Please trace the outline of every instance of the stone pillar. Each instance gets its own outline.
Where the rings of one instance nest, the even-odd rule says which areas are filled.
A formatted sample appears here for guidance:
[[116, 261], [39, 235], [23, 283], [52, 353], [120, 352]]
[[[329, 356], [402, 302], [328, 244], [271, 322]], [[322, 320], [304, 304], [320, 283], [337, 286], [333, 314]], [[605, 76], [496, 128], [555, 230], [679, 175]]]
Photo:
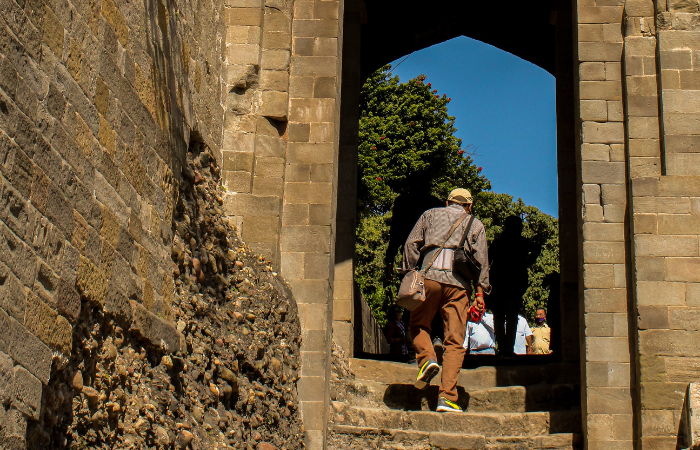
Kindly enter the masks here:
[[240, 236], [253, 249], [262, 253], [279, 265], [279, 246], [287, 129], [289, 69], [291, 41], [291, 6], [284, 1], [242, 0], [229, 0], [225, 12], [227, 28], [226, 53], [227, 62], [224, 137], [222, 149], [224, 185], [227, 189], [226, 213], [233, 216]]
[[[342, 5], [336, 0], [228, 0], [226, 9], [227, 43], [226, 113], [224, 126], [223, 165], [226, 189], [226, 212], [233, 217], [243, 240], [254, 249], [272, 258], [291, 287], [298, 306], [303, 335], [301, 354], [301, 378], [297, 384], [308, 448], [324, 447], [327, 417], [329, 365], [333, 311], [333, 297], [337, 183], [338, 175], [338, 124], [340, 113], [340, 61], [339, 18]], [[339, 280], [352, 279], [352, 261], [339, 269]], [[343, 308], [351, 303], [339, 301], [339, 311], [344, 318], [348, 313]], [[344, 291], [340, 284], [337, 291], [340, 295]]]
[[574, 33], [572, 17], [572, 4], [562, 1], [557, 7], [556, 24], [555, 70], [556, 86], [557, 150], [558, 204], [560, 288], [560, 299], [551, 299], [548, 305], [550, 321], [552, 328], [552, 349], [561, 354], [563, 359], [572, 363], [580, 361], [579, 326], [579, 269], [580, 253], [579, 244], [580, 226], [579, 222], [581, 197], [579, 176], [580, 166], [576, 136], [578, 129], [576, 125], [576, 82], [574, 58]]
[[345, 2], [344, 7], [343, 24], [342, 28], [343, 38], [342, 43], [343, 47], [342, 82], [340, 94], [342, 100], [339, 133], [338, 184], [336, 228], [336, 238], [333, 295], [334, 302], [333, 311], [333, 340], [344, 349], [346, 356], [352, 356], [356, 347], [355, 334], [358, 327], [354, 280], [354, 264], [357, 197], [357, 170], [359, 111], [359, 98], [361, 86], [360, 71], [361, 30], [359, 6], [358, 2]]
[[583, 203], [581, 218], [582, 278], [582, 346], [583, 389], [584, 438], [588, 449], [633, 448], [633, 416], [630, 355], [627, 277], [626, 214], [627, 207], [625, 153], [624, 148], [625, 134], [622, 98], [621, 59], [623, 46], [622, 25], [623, 7], [617, 2], [597, 2], [593, 0], [578, 0], [579, 113], [581, 124], [581, 192]]
[[[626, 93], [627, 149], [628, 172], [631, 184], [630, 189], [631, 198], [630, 213], [632, 219], [631, 228], [634, 244], [633, 272], [636, 326], [629, 342], [637, 344], [640, 331], [663, 322], [663, 316], [668, 317], [668, 308], [660, 304], [660, 309], [653, 306], [661, 299], [654, 299], [654, 292], [658, 292], [658, 286], [654, 286], [645, 267], [654, 263], [646, 256], [641, 256], [637, 251], [640, 234], [646, 234], [650, 221], [643, 205], [648, 199], [642, 198], [651, 193], [643, 186], [657, 183], [660, 173], [659, 108], [657, 90], [657, 77], [656, 38], [654, 34], [654, 4], [649, 0], [630, 0], [625, 4], [626, 31], [624, 55], [624, 65]], [[635, 383], [636, 412], [638, 419], [635, 436], [643, 445], [652, 443], [659, 432], [668, 433], [668, 421], [663, 417], [653, 413], [643, 412], [641, 403], [643, 394], [638, 391], [649, 379], [647, 359], [638, 359], [639, 376]]]
[[627, 1], [626, 65], [629, 125], [629, 169], [632, 182], [632, 203], [634, 243], [634, 285], [636, 293], [638, 320], [639, 379], [638, 384], [642, 448], [676, 448], [677, 443], [685, 447], [681, 419], [685, 389], [689, 382], [698, 379], [698, 319], [700, 312], [700, 254], [698, 248], [700, 229], [700, 125], [700, 33], [688, 26], [688, 21], [698, 21], [698, 6], [673, 1], [667, 2]]
[[324, 448], [328, 416], [330, 353], [333, 307], [332, 295], [337, 185], [338, 137], [340, 74], [339, 16], [342, 18], [342, 3], [336, 0], [324, 1], [296, 0], [294, 4], [294, 19], [292, 25], [292, 49], [289, 94], [289, 120], [280, 247], [282, 272], [291, 286], [298, 305], [303, 334], [301, 353], [302, 371], [298, 389], [308, 449]]

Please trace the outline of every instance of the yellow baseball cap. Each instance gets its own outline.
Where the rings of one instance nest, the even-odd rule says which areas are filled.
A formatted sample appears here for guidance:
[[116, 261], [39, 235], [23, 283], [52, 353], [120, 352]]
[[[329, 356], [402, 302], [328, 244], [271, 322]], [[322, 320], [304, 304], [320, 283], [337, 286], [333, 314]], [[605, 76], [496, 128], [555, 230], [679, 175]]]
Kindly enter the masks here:
[[451, 201], [463, 204], [473, 204], [473, 199], [471, 193], [466, 189], [458, 188], [451, 191], [448, 197], [448, 201]]

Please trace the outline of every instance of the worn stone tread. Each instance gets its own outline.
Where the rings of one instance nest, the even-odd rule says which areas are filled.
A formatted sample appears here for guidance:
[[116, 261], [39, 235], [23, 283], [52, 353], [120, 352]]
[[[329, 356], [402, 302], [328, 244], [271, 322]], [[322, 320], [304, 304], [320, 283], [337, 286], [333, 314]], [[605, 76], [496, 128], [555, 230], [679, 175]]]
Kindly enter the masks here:
[[[460, 407], [472, 412], [484, 411], [505, 412], [548, 411], [580, 409], [580, 386], [573, 384], [537, 384], [526, 386], [514, 386], [468, 389], [458, 386]], [[407, 410], [435, 410], [437, 401], [439, 388], [436, 384], [425, 390], [417, 390], [410, 384], [387, 384], [371, 380], [355, 379], [336, 384], [338, 399], [355, 406]]]
[[580, 431], [580, 412], [574, 411], [512, 413], [504, 412], [483, 412], [441, 413], [429, 411], [405, 411], [351, 406], [341, 402], [332, 402], [332, 422], [339, 425], [347, 425], [383, 429], [413, 430], [427, 432], [436, 432], [459, 433], [466, 429], [472, 434], [492, 437], [507, 436], [541, 436], [551, 433], [574, 432]]
[[[461, 369], [458, 384], [466, 389], [482, 389], [509, 386], [528, 386], [542, 383], [553, 384], [578, 384], [580, 377], [579, 368], [574, 364], [564, 362], [536, 365], [499, 367], [485, 366], [473, 369]], [[414, 382], [417, 371], [417, 366], [412, 364], [352, 358], [350, 362], [350, 367], [357, 379], [372, 380], [386, 384], [410, 384]]]
[[402, 441], [415, 442], [423, 440], [432, 446], [441, 449], [484, 449], [487, 443], [485, 436], [462, 433], [451, 433], [435, 431], [430, 432], [424, 431], [405, 430], [397, 429], [380, 429], [368, 427], [340, 425], [332, 425], [331, 430], [337, 434], [344, 434], [362, 436], [382, 436], [394, 442], [404, 442]]
[[344, 435], [353, 435], [361, 437], [372, 437], [381, 436], [392, 442], [408, 442], [415, 443], [421, 441], [427, 442], [432, 448], [462, 450], [511, 449], [541, 449], [564, 450], [580, 448], [582, 439], [580, 433], [562, 433], [540, 436], [520, 436], [488, 437], [481, 435], [453, 432], [433, 432], [410, 430], [365, 427], [333, 424], [330, 428], [333, 433]]
[[544, 436], [528, 437], [487, 437], [485, 449], [513, 450], [520, 449], [554, 449], [559, 450], [578, 449], [582, 448], [582, 437], [581, 433], [557, 433]]

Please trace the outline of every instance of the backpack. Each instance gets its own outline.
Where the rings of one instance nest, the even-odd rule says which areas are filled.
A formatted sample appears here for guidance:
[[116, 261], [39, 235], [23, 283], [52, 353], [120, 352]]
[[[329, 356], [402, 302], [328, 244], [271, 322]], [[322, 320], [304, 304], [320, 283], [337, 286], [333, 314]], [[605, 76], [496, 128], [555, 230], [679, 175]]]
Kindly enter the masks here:
[[[468, 242], [468, 235], [475, 217], [472, 215], [469, 221], [458, 247], [454, 252], [452, 268], [453, 272], [459, 274], [468, 280], [475, 281], [479, 279], [481, 271], [481, 263], [474, 257], [470, 242]], [[465, 250], [464, 245], [466, 241], [467, 247]]]

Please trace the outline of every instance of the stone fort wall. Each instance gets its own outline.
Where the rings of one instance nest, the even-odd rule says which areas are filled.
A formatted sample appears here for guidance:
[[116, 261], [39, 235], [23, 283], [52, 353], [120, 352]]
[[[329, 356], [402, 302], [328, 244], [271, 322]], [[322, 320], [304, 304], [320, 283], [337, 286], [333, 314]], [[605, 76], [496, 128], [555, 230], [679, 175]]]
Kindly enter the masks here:
[[578, 2], [578, 45], [581, 182], [583, 203], [581, 219], [583, 336], [582, 348], [584, 395], [584, 424], [588, 448], [672, 448], [685, 446], [681, 415], [686, 385], [699, 376], [695, 346], [698, 336], [698, 239], [699, 227], [698, 206], [699, 103], [697, 99], [700, 47], [697, 2], [629, 0], [625, 2], [585, 1]]
[[187, 2], [88, 0], [4, 1], [0, 7], [0, 348], [0, 440], [8, 448], [23, 448], [29, 422], [38, 419], [42, 404], [42, 389], [72, 350], [72, 327], [80, 313], [82, 299], [124, 319], [148, 341], [159, 347], [163, 341], [171, 353], [180, 348], [180, 335], [173, 326], [171, 304], [174, 293], [171, 258], [173, 209], [182, 165], [189, 142], [196, 140], [218, 150], [221, 146], [224, 103], [221, 79], [226, 59], [226, 25], [230, 10], [221, 2], [201, 1]]
[[149, 342], [177, 353], [181, 337], [173, 325], [170, 304], [174, 294], [171, 256], [173, 207], [187, 146], [205, 144], [217, 154], [227, 189], [225, 210], [237, 222], [239, 232], [255, 249], [275, 259], [293, 286], [304, 328], [303, 369], [298, 388], [310, 446], [323, 441], [328, 396], [326, 356], [330, 354], [330, 307], [335, 164], [339, 5], [338, 1], [240, 0], [183, 2], [100, 0], [5, 1], [0, 18], [0, 325], [6, 331], [0, 339], [0, 437], [6, 445], [24, 446], [28, 421], [37, 420], [42, 404], [42, 389], [72, 350], [72, 329], [84, 300], [124, 319]]

